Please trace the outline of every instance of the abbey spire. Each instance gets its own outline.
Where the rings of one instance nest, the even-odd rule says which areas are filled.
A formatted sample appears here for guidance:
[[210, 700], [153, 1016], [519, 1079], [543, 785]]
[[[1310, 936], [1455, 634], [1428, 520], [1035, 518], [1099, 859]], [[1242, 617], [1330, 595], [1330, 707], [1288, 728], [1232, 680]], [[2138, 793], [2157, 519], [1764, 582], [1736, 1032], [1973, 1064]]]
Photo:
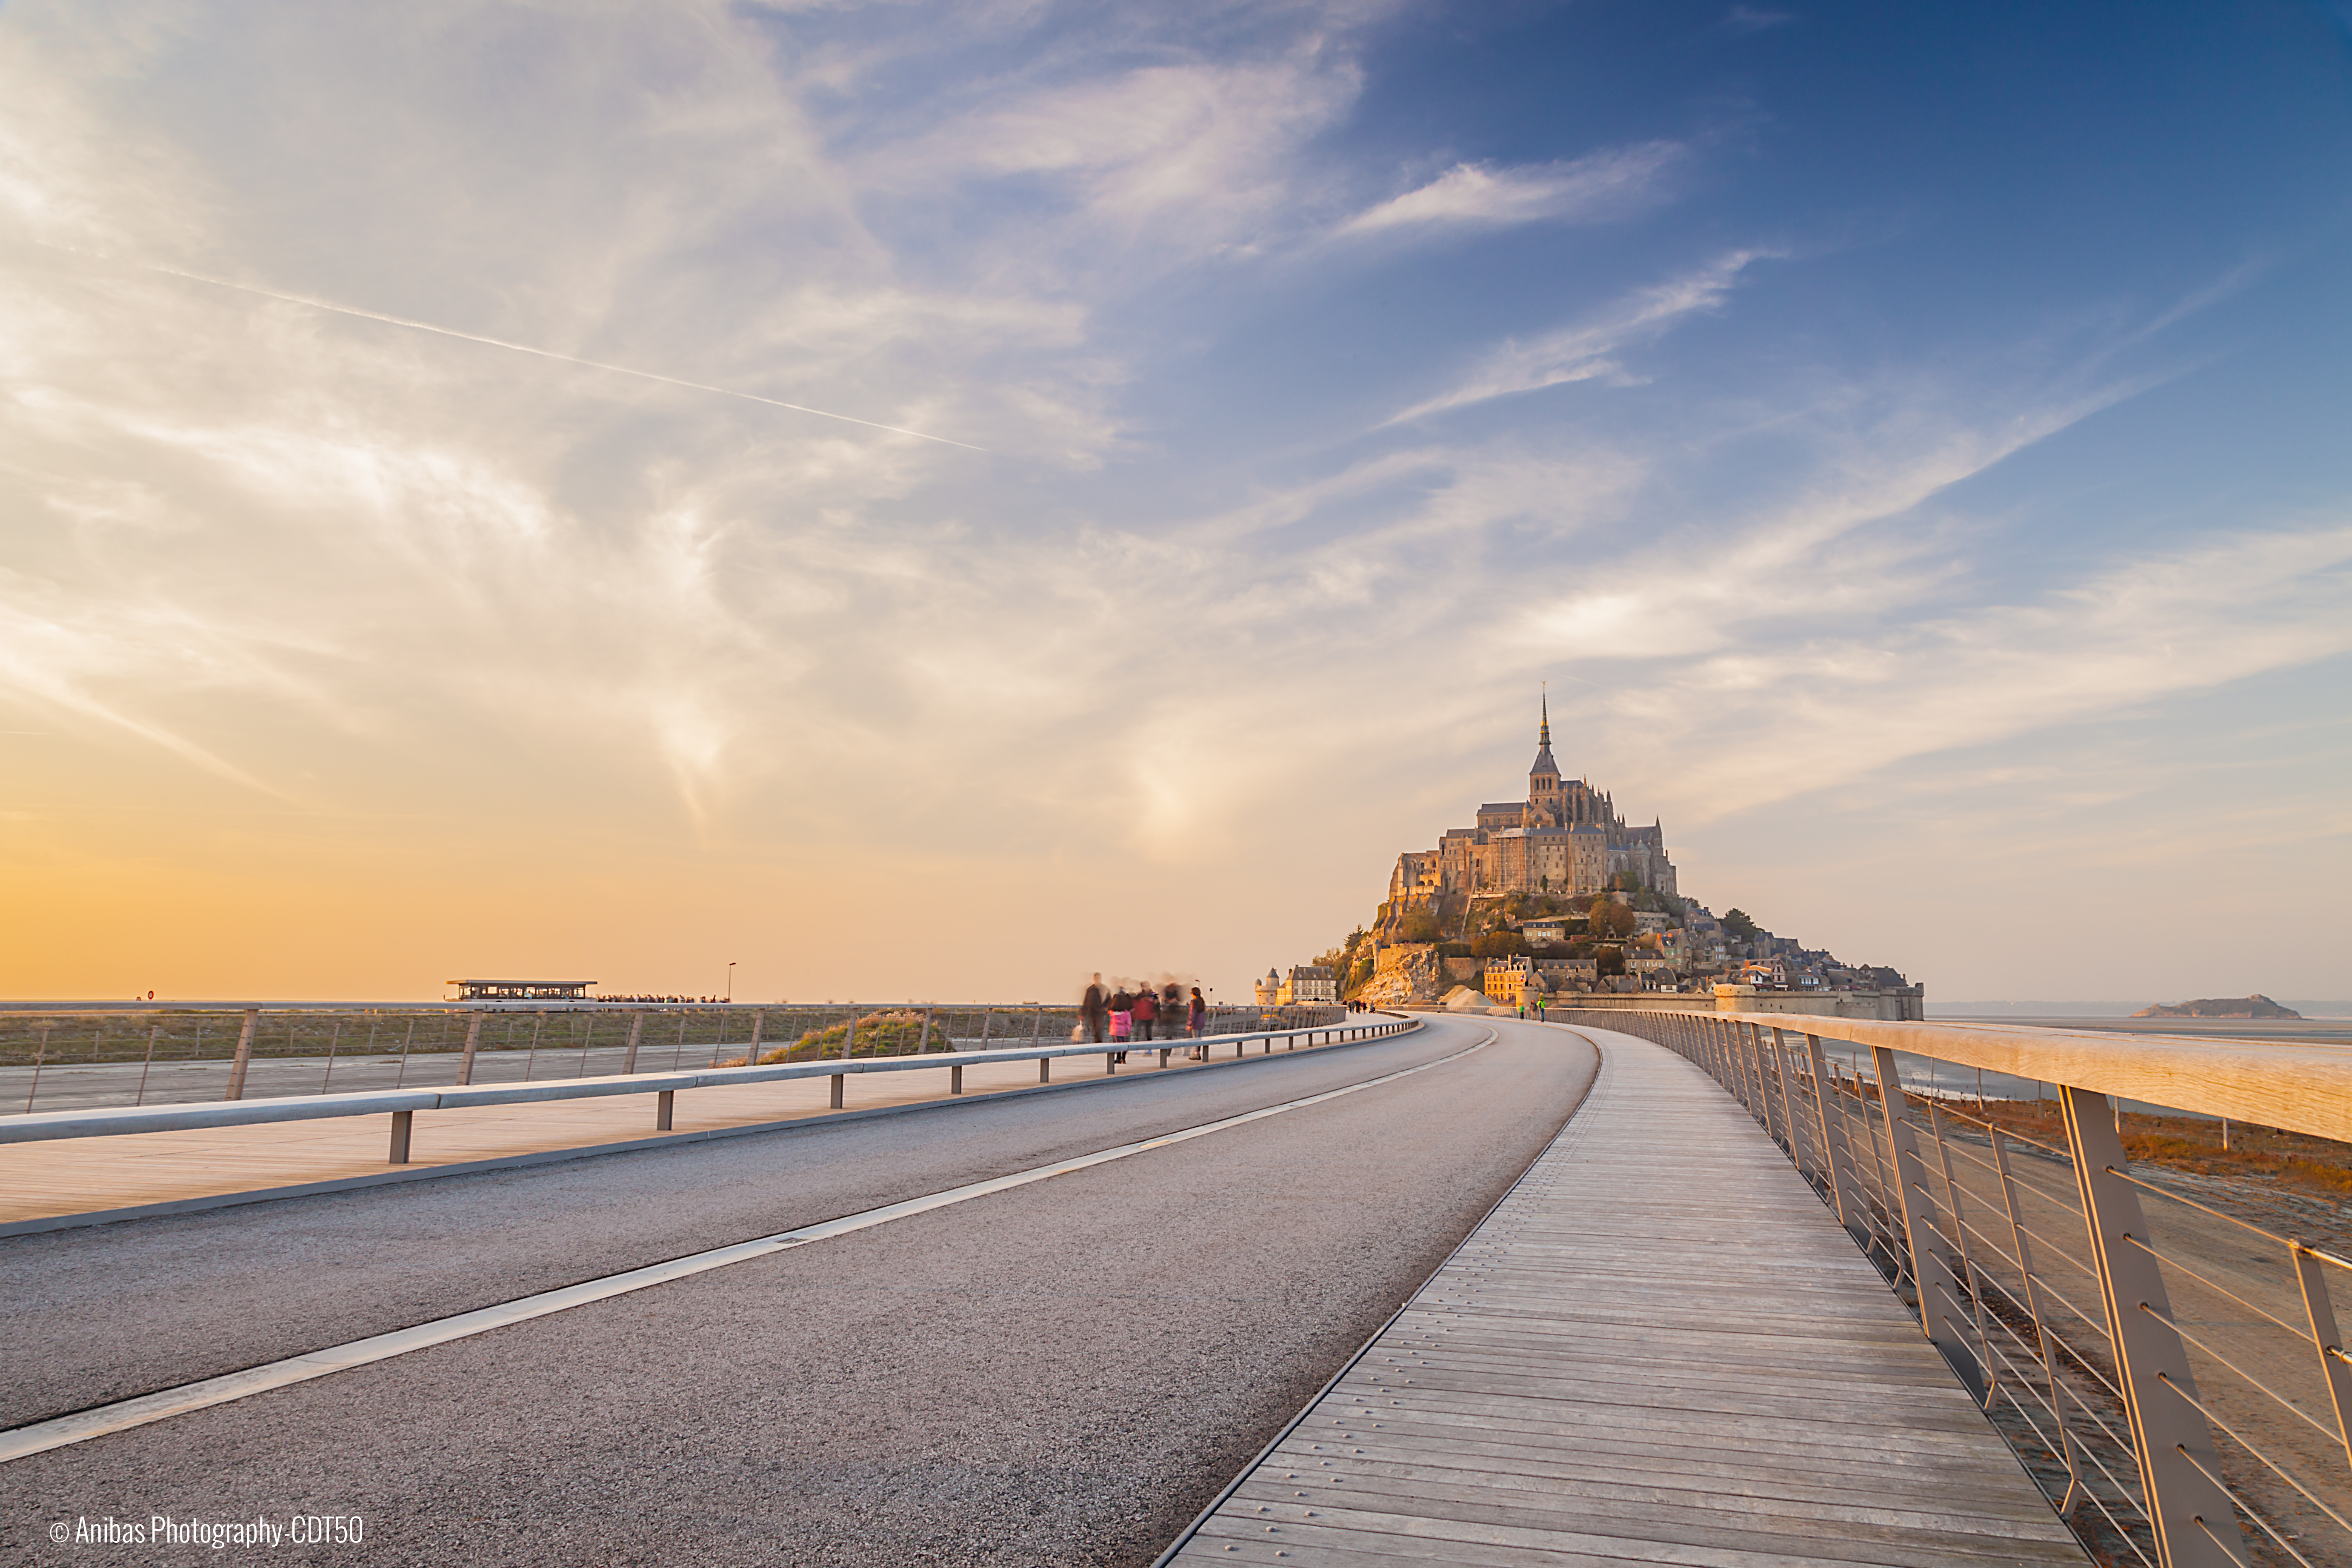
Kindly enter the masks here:
[[1548, 709], [1548, 693], [1541, 697], [1538, 752], [1530, 769], [1527, 809], [1523, 821], [1526, 826], [1561, 825], [1563, 798], [1560, 774], [1551, 753]]

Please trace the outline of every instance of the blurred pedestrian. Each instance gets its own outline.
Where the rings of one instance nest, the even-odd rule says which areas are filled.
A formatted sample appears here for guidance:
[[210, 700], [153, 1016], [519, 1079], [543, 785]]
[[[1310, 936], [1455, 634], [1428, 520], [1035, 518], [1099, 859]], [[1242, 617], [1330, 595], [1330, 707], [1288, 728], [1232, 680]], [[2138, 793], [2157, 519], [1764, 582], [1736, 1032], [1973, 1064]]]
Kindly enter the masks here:
[[1091, 983], [1086, 989], [1081, 1001], [1082, 1022], [1094, 1044], [1104, 1041], [1107, 995], [1102, 985], [1102, 974], [1098, 972], [1093, 974]]
[[[1131, 1040], [1133, 1028], [1132, 996], [1121, 984], [1109, 996], [1110, 1043], [1116, 1047], [1124, 1047]], [[1126, 1049], [1118, 1049], [1112, 1058], [1115, 1063], [1124, 1064], [1129, 1057]]]
[[[1192, 988], [1187, 1013], [1188, 1033], [1192, 1039], [1201, 1040], [1204, 1037], [1207, 1016], [1207, 1005], [1201, 988], [1196, 985]], [[1204, 1044], [1200, 1049], [1201, 1059], [1206, 1059], [1206, 1047]]]
[[1158, 999], [1151, 986], [1147, 983], [1139, 987], [1130, 1003], [1135, 1027], [1135, 1038], [1139, 1042], [1151, 1042], [1154, 1037], [1154, 1026], [1158, 1017]]

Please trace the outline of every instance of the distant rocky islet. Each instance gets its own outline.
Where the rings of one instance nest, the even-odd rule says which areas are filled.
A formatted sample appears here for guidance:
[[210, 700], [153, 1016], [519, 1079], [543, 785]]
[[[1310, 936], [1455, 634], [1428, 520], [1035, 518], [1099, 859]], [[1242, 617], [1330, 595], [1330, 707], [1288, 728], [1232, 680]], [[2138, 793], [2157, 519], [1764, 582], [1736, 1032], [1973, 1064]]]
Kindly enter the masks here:
[[2200, 998], [2175, 1005], [2154, 1005], [2136, 1012], [2130, 1016], [2154, 1018], [2278, 1019], [2299, 1020], [2303, 1015], [2283, 1006], [2264, 995], [2256, 994], [2240, 998]]

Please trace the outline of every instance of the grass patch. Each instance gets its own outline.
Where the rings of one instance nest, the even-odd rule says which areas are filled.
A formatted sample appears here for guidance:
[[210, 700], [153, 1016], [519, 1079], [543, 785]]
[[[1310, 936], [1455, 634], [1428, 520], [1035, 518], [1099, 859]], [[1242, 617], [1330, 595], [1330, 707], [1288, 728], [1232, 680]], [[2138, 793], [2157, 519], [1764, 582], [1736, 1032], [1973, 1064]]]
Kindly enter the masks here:
[[[950, 1051], [953, 1047], [943, 1029], [927, 1024], [922, 1011], [901, 1011], [868, 1015], [856, 1020], [855, 1047], [857, 1056], [893, 1056]], [[764, 1052], [759, 1058], [761, 1066], [842, 1058], [850, 1046], [850, 1025], [846, 1022], [806, 1032], [793, 1044]]]
[[[2201, 1175], [2260, 1179], [2305, 1194], [2337, 1201], [2352, 1196], [2352, 1144], [2234, 1121], [2225, 1125], [2210, 1119], [2126, 1113], [2119, 1118], [2126, 1155], [2133, 1162]], [[1986, 1101], [1982, 1118], [2011, 1132], [2062, 1149], [2066, 1146], [2063, 1119], [2056, 1100], [1994, 1100]], [[1964, 1101], [1958, 1109], [1976, 1115], [1975, 1102]]]

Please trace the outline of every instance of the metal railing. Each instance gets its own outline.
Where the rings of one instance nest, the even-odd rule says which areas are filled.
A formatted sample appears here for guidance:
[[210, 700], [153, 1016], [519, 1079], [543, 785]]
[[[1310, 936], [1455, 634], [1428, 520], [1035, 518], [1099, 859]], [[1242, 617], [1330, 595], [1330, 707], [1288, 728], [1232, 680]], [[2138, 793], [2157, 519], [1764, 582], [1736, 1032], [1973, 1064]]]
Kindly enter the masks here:
[[1762, 1124], [1918, 1317], [1925, 1331], [2096, 1559], [2154, 1568], [2352, 1563], [2352, 1370], [2332, 1306], [2352, 1260], [2246, 1216], [2280, 1208], [2343, 1230], [2336, 1206], [2251, 1192], [2245, 1182], [2126, 1159], [2124, 1114], [2160, 1133], [2168, 1123], [2139, 1113], [2171, 1106], [2193, 1118], [2336, 1140], [2352, 1129], [2352, 1049], [1989, 1026], [1889, 1024], [1801, 1016], [1588, 1010], [1574, 1018], [1666, 1045], [1707, 1071]]
[[1099, 1041], [960, 1050], [943, 1035], [924, 1034], [912, 1047], [857, 1055], [855, 1029], [845, 1029], [839, 1049], [822, 1048], [796, 1060], [785, 1047], [755, 1063], [646, 1073], [509, 1083], [218, 1100], [171, 1105], [42, 1111], [0, 1118], [0, 1144], [372, 1115], [390, 1116], [390, 1163], [409, 1163], [415, 1112], [625, 1095], [656, 1095], [655, 1131], [672, 1130], [676, 1093], [688, 1089], [733, 1087], [819, 1077], [830, 1079], [830, 1109], [844, 1109], [847, 1077], [876, 1072], [946, 1069], [950, 1095], [961, 1095], [966, 1067], [1035, 1060], [1039, 1084], [1050, 1083], [1053, 1060], [1077, 1056], [1102, 1056], [1107, 1077], [1131, 1055], [1156, 1053], [1163, 1068], [1176, 1053], [1197, 1053], [1202, 1061], [1229, 1044], [1239, 1059], [1253, 1043], [1270, 1055], [1279, 1040], [1286, 1049], [1370, 1040], [1420, 1027], [1418, 1021], [1381, 1014], [1349, 1014], [1333, 1006], [1328, 1019], [1301, 1026], [1150, 1040]]
[[[1075, 1007], [1040, 1004], [851, 1003], [814, 1005], [494, 1004], [490, 1005], [278, 1005], [0, 1010], [0, 1117], [44, 1110], [81, 1109], [567, 1079], [828, 1057], [1066, 1042], [1081, 1022]], [[1344, 1016], [1337, 1006], [1212, 1007], [1207, 1033], [1312, 1026]]]

